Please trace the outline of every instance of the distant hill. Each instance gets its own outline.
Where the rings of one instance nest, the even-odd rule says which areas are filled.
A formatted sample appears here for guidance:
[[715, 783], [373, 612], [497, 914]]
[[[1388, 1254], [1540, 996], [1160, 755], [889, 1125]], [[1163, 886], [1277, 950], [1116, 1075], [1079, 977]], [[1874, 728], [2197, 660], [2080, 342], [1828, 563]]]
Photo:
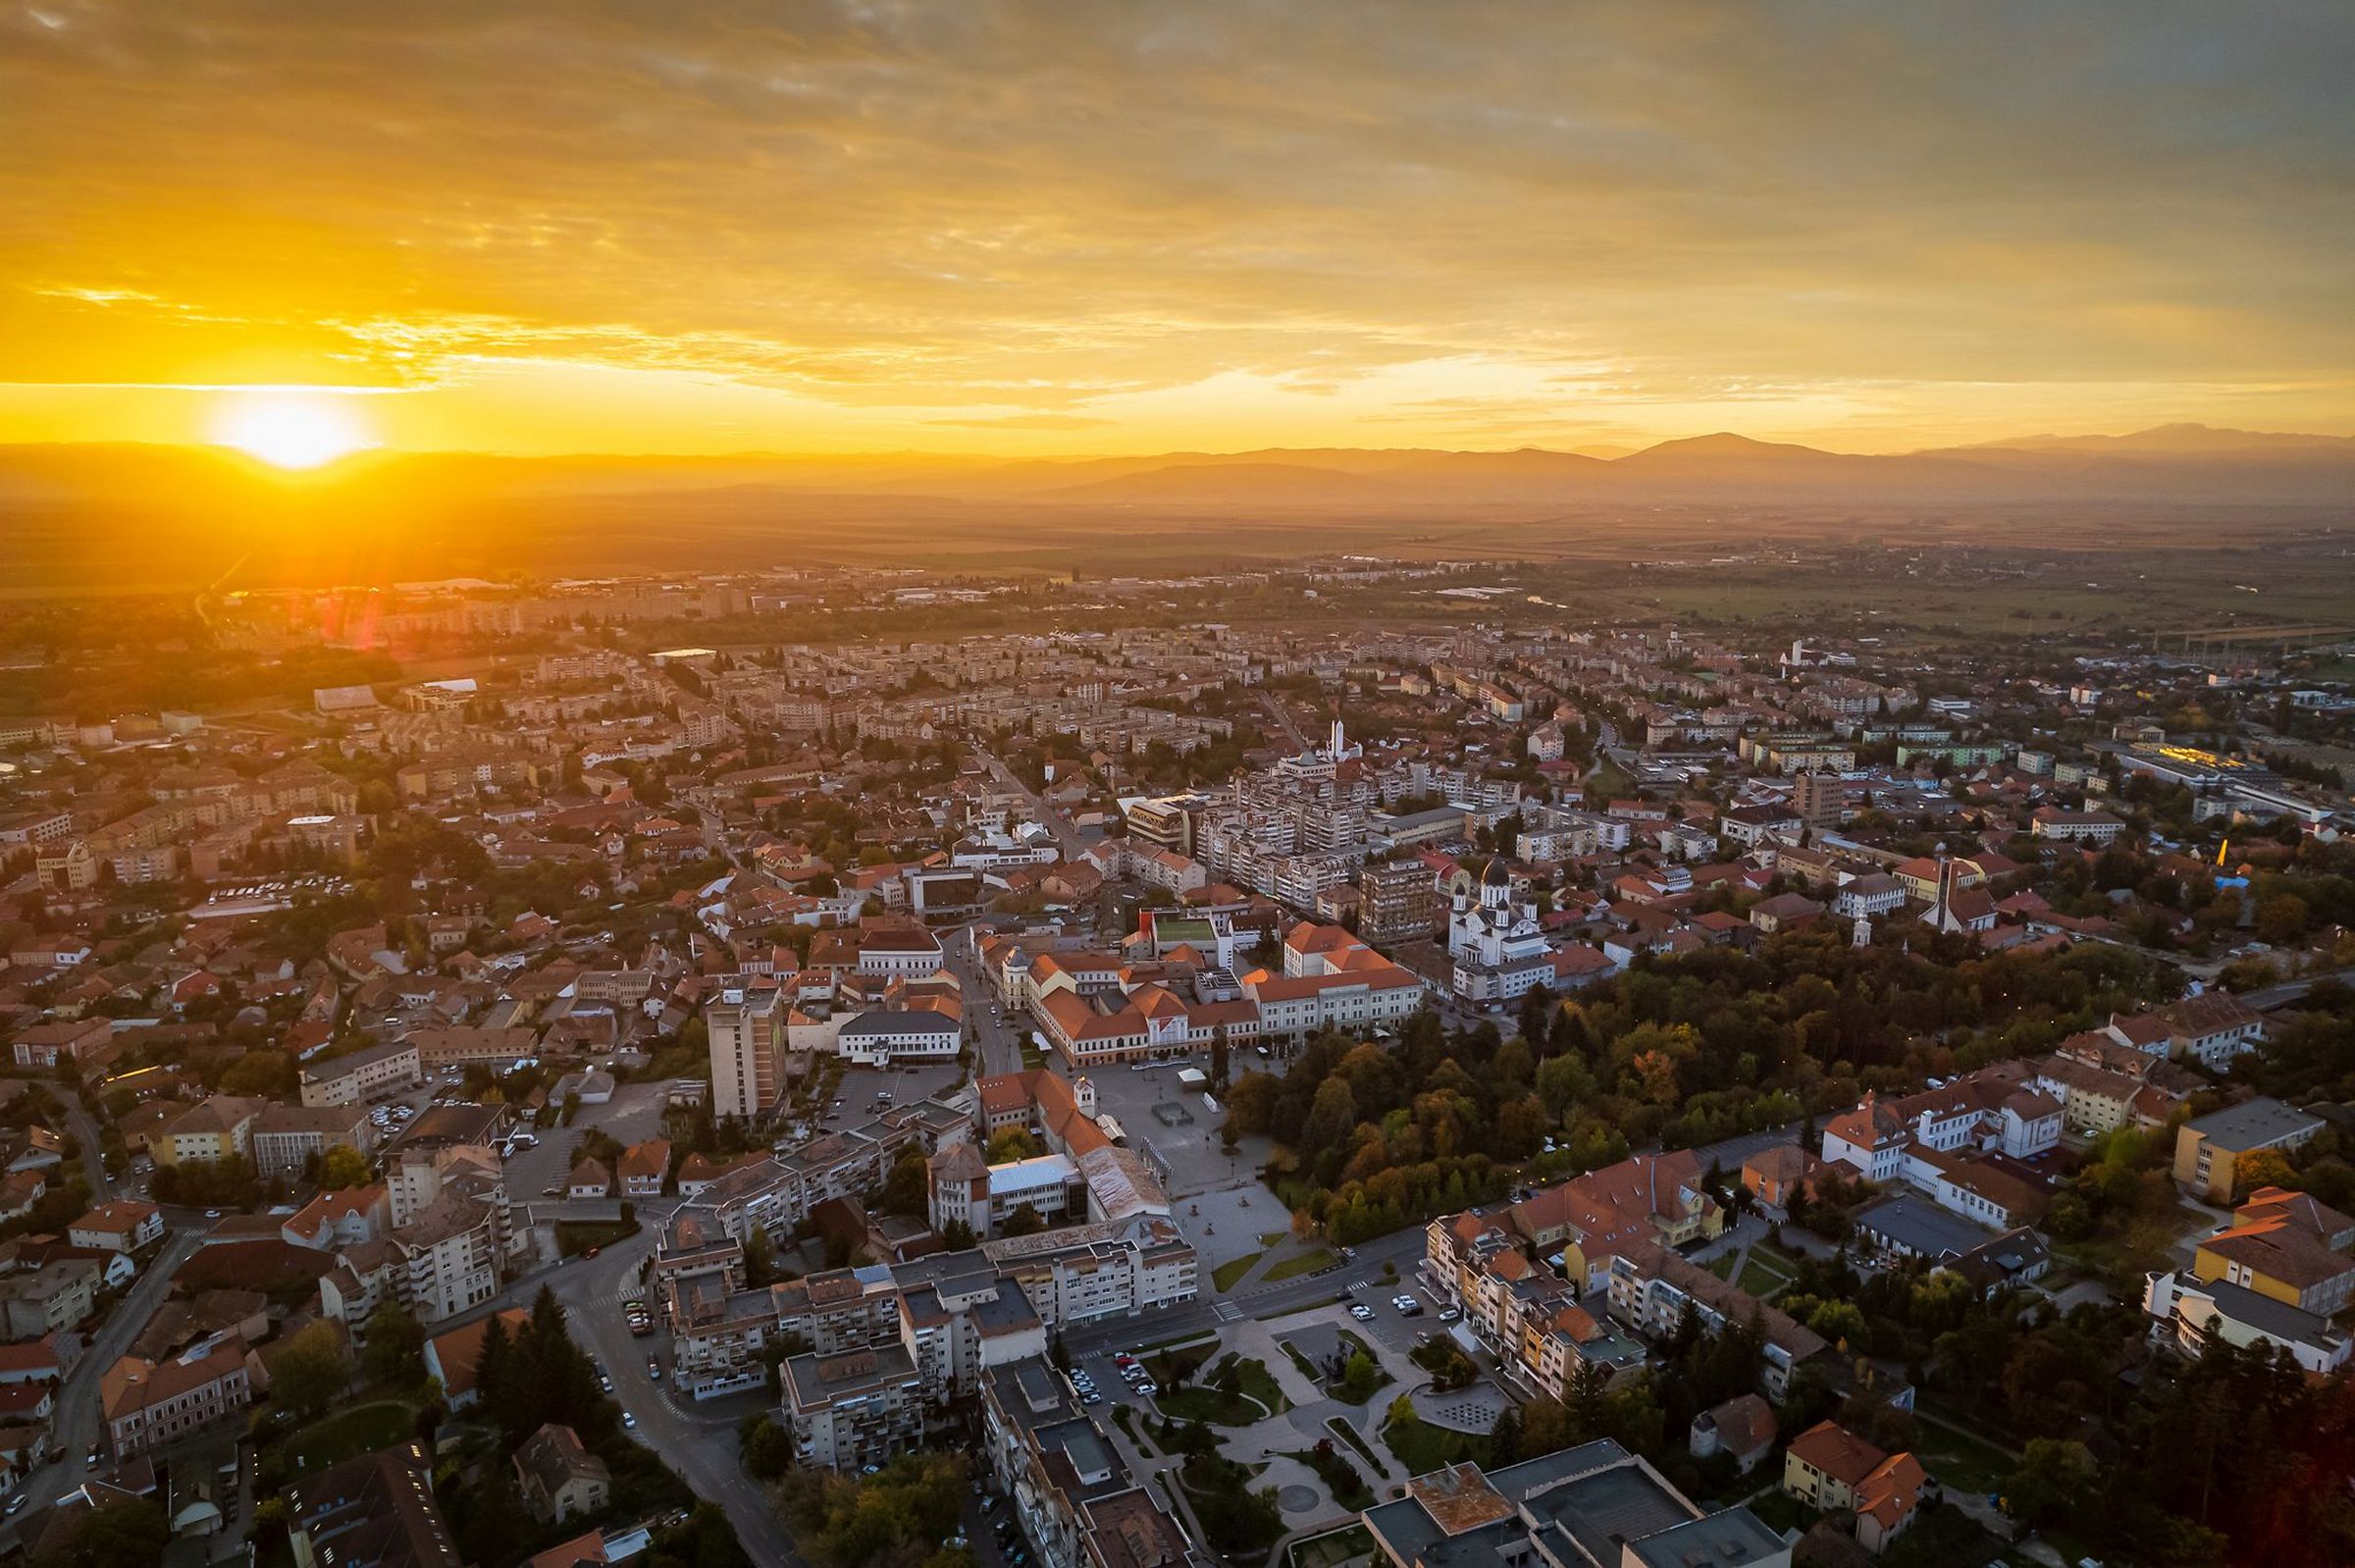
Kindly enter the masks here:
[[2008, 439], [1956, 449], [1962, 451], [1997, 449], [2128, 453], [2167, 455], [2206, 455], [2230, 452], [2274, 452], [2355, 448], [2355, 438], [2255, 432], [2214, 428], [2197, 422], [2162, 426], [2121, 436], [2075, 436], [2041, 435]]
[[342, 572], [355, 581], [444, 575], [455, 562], [563, 573], [694, 546], [701, 559], [757, 552], [930, 561], [978, 549], [1048, 563], [1105, 539], [1104, 515], [1116, 512], [1133, 549], [1165, 547], [1180, 536], [1153, 532], [1156, 517], [1197, 529], [1231, 520], [1267, 550], [1325, 549], [1351, 520], [1594, 529], [1623, 523], [1622, 507], [1702, 507], [1720, 515], [1806, 511], [1842, 522], [2009, 507], [2112, 508], [2111, 529], [2137, 507], [2355, 506], [2355, 439], [2169, 426], [2118, 437], [2046, 437], [1898, 454], [1850, 454], [1722, 433], [1658, 444], [1615, 458], [1529, 447], [1502, 451], [1316, 448], [1015, 461], [921, 454], [514, 457], [464, 453], [366, 452], [311, 474], [283, 475], [224, 448], [104, 444], [0, 446], [0, 544], [15, 584], [206, 582], [234, 569], [246, 578]]

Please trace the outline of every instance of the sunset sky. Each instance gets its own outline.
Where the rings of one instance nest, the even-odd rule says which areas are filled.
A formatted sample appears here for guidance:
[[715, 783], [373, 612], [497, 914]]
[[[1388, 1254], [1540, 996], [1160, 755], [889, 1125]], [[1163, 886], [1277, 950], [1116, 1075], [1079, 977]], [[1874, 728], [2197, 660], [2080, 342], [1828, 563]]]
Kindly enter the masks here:
[[570, 4], [0, 0], [0, 441], [214, 441], [249, 387], [332, 387], [360, 438], [393, 446], [532, 452], [923, 449], [1020, 454], [1322, 444], [1613, 447], [1723, 429], [1863, 451], [2192, 420], [2268, 429], [2355, 432], [2355, 29], [2343, 0], [2274, 4]]

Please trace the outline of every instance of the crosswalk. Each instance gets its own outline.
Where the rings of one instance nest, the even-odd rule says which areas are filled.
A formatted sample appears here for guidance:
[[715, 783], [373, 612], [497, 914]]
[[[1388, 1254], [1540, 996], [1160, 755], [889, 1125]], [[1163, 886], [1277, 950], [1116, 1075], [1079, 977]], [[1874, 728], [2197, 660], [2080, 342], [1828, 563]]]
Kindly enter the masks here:
[[1245, 1315], [1242, 1308], [1234, 1302], [1228, 1300], [1220, 1300], [1214, 1303], [1214, 1314], [1221, 1323], [1230, 1323], [1240, 1321]]

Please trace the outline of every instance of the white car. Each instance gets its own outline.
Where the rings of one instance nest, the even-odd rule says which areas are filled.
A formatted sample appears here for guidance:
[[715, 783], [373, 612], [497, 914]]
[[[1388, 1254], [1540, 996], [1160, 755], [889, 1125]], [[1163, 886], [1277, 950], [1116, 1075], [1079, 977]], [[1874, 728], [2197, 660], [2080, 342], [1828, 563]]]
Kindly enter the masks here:
[[1375, 1315], [1371, 1309], [1362, 1303], [1352, 1303], [1348, 1310], [1351, 1316], [1360, 1321], [1371, 1321]]

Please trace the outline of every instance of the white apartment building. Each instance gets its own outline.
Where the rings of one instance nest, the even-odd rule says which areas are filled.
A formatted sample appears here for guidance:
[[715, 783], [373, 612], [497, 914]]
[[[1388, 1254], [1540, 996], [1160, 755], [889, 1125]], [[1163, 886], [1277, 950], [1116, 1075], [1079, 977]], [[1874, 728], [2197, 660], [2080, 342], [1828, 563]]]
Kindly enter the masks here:
[[415, 1041], [404, 1039], [366, 1046], [342, 1056], [305, 1065], [300, 1071], [299, 1097], [302, 1107], [316, 1109], [355, 1105], [392, 1091], [415, 1087], [423, 1079], [419, 1048]]

